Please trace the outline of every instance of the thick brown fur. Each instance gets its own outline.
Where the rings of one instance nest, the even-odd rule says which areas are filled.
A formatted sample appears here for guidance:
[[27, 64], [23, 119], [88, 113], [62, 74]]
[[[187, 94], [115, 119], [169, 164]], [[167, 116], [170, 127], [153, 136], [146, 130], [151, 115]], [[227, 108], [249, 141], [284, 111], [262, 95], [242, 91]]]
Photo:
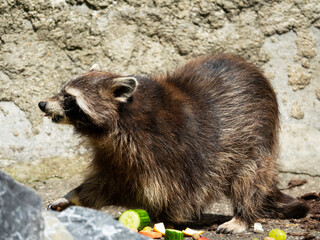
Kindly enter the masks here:
[[[65, 122], [73, 124], [76, 132], [88, 141], [92, 156], [90, 170], [82, 184], [67, 195], [68, 204], [75, 204], [96, 208], [112, 204], [142, 208], [148, 211], [154, 218], [179, 223], [197, 219], [211, 202], [223, 195], [231, 199], [234, 211], [234, 220], [220, 227], [220, 232], [241, 232], [256, 219], [262, 217], [304, 217], [309, 209], [305, 204], [280, 192], [277, 187], [277, 167], [279, 116], [277, 100], [271, 84], [257, 68], [240, 58], [229, 55], [221, 54], [194, 59], [171, 73], [160, 76], [132, 76], [124, 77], [94, 70], [79, 76], [67, 83], [59, 94], [43, 102], [41, 108], [57, 122]], [[55, 104], [62, 107], [58, 112], [50, 107]], [[244, 228], [238, 229], [232, 225], [242, 224]], [[51, 208], [56, 209], [59, 204], [52, 204]]]

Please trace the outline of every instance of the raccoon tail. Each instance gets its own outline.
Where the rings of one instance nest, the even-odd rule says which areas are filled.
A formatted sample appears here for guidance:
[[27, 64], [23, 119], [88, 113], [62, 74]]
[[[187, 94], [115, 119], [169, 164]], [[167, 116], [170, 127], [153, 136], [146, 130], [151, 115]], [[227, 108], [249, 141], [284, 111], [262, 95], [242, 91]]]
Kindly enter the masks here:
[[271, 194], [269, 194], [266, 198], [262, 208], [261, 217], [272, 218], [288, 219], [293, 218], [301, 218], [305, 217], [308, 213], [310, 209], [308, 205], [305, 201], [294, 198], [288, 195], [281, 192], [278, 188], [274, 188], [274, 189]]

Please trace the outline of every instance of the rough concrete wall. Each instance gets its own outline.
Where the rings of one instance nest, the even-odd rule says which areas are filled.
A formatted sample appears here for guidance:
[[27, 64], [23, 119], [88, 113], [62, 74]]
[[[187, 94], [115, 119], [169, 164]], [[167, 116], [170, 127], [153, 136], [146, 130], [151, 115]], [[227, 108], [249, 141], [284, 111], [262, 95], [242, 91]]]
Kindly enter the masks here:
[[280, 162], [283, 170], [320, 175], [320, 67], [320, 5], [318, 0], [219, 0], [215, 1], [197, 0], [192, 1], [162, 0], [130, 0], [122, 1], [102, 0], [1, 0], [0, 5], [0, 154], [1, 165], [8, 164], [18, 161], [35, 160], [48, 157], [76, 155], [83, 152], [72, 135], [72, 130], [66, 126], [58, 126], [43, 118], [37, 107], [37, 101], [58, 91], [63, 84], [74, 75], [87, 71], [93, 63], [97, 63], [105, 70], [121, 74], [152, 73], [168, 70], [194, 56], [210, 53], [229, 52], [239, 55], [261, 67], [272, 82], [277, 92], [282, 116], [281, 147]]

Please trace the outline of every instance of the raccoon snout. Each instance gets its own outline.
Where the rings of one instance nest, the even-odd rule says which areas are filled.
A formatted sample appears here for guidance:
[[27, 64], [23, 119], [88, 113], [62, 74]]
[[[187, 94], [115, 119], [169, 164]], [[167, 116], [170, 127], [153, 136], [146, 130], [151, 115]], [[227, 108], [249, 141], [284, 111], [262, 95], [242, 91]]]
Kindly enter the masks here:
[[41, 111], [45, 112], [45, 109], [47, 102], [43, 101], [40, 101], [38, 104], [38, 105], [41, 110]]

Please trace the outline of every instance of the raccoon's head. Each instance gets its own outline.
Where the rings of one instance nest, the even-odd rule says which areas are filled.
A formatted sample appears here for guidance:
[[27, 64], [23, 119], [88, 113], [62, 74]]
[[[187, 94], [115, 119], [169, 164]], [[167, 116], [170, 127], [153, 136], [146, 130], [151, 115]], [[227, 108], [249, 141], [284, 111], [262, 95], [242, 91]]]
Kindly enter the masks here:
[[121, 77], [105, 72], [99, 71], [95, 68], [92, 68], [89, 72], [76, 77], [68, 82], [57, 95], [54, 96], [38, 103], [39, 108], [44, 112], [46, 117], [51, 117], [52, 121], [56, 123], [62, 123], [71, 124], [80, 129], [85, 129], [89, 130], [101, 128], [106, 129], [110, 128], [116, 122], [119, 117], [118, 112], [118, 108], [120, 104], [130, 104], [134, 93], [138, 85], [137, 79], [133, 77]]

